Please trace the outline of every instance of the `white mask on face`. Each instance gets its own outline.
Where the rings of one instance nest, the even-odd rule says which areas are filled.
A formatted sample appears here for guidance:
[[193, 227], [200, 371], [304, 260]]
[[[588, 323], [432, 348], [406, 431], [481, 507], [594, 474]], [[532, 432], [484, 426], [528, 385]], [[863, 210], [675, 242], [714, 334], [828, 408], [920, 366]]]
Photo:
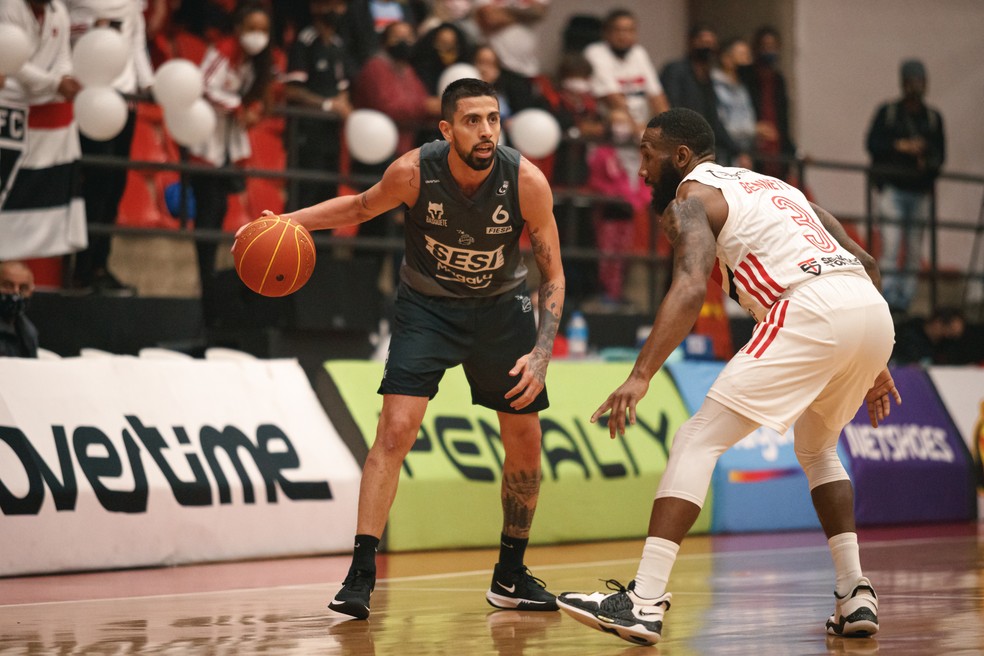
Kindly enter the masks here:
[[250, 56], [254, 56], [263, 51], [267, 46], [269, 42], [269, 36], [266, 32], [260, 31], [249, 31], [240, 35], [239, 42], [244, 51]]
[[573, 93], [584, 94], [590, 93], [591, 89], [590, 81], [585, 78], [568, 78], [563, 80], [562, 84], [563, 88]]

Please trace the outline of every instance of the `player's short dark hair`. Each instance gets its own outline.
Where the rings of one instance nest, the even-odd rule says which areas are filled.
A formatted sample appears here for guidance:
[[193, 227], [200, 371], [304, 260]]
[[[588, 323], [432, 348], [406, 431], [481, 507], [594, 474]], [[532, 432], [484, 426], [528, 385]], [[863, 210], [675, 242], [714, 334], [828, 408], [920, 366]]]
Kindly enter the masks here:
[[660, 130], [664, 140], [689, 147], [697, 156], [701, 157], [715, 153], [715, 142], [713, 130], [707, 120], [697, 112], [686, 108], [673, 108], [656, 116], [649, 121], [647, 128]]
[[497, 92], [492, 85], [482, 80], [473, 78], [463, 78], [453, 82], [447, 86], [442, 95], [441, 108], [442, 119], [451, 123], [459, 100], [465, 98], [488, 96], [498, 99]]

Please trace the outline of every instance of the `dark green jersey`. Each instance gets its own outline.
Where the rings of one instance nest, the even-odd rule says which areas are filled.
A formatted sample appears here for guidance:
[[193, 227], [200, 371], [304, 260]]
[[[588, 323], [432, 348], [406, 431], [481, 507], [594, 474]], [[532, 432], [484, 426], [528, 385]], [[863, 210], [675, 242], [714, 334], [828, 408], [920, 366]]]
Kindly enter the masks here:
[[417, 203], [406, 212], [405, 256], [400, 275], [402, 281], [416, 291], [430, 296], [475, 297], [495, 296], [514, 289], [526, 279], [527, 271], [519, 247], [519, 240], [525, 222], [520, 211], [518, 181], [520, 153], [512, 148], [498, 146], [491, 172], [473, 196], [465, 197], [453, 178], [447, 162], [450, 145], [445, 141], [433, 141], [420, 148], [420, 191]]

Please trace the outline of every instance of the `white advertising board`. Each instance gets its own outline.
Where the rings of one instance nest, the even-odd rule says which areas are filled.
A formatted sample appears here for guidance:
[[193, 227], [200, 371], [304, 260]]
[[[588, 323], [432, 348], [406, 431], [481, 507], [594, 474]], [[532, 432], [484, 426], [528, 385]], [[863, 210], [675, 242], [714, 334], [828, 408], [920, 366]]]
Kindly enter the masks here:
[[220, 361], [200, 360], [157, 360], [118, 356], [53, 360], [0, 359], [0, 575], [115, 568], [348, 551], [355, 528], [360, 469], [323, 410], [300, 366], [293, 360]]

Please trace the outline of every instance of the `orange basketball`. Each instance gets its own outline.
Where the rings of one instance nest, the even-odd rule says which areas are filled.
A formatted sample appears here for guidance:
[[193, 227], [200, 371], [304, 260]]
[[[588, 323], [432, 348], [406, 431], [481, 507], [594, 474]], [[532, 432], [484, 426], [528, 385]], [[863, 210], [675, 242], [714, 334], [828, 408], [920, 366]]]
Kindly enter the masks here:
[[233, 250], [235, 268], [240, 278], [248, 288], [261, 295], [271, 297], [281, 297], [295, 292], [307, 282], [311, 276], [315, 265], [316, 253], [312, 238], [308, 230], [298, 223], [279, 216], [266, 216], [255, 220], [245, 226], [236, 238]]

